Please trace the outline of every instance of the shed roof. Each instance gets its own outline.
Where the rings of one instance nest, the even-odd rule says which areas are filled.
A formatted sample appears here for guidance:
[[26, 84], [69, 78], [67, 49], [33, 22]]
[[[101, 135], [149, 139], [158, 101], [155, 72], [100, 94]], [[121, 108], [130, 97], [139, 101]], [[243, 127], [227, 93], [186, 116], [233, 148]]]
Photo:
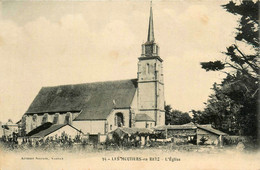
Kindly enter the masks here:
[[155, 130], [159, 131], [163, 131], [167, 129], [170, 130], [168, 129], [177, 130], [182, 130], [195, 129], [199, 128], [215, 134], [220, 135], [227, 135], [227, 134], [216, 129], [212, 128], [211, 124], [202, 125], [196, 124], [196, 125], [193, 123], [187, 123], [189, 124], [177, 125], [165, 125], [154, 127]]
[[227, 135], [227, 134], [223, 132], [213, 128], [212, 127], [210, 124], [205, 124], [207, 125], [197, 125], [198, 128], [202, 129], [215, 134], [220, 135]]
[[137, 79], [131, 79], [127, 80], [111, 81], [69, 85], [66, 85], [50, 87], [42, 87], [42, 88], [29, 107], [25, 114], [43, 113], [56, 112], [64, 112], [81, 111], [80, 115], [74, 120], [91, 120], [106, 119], [110, 112], [114, 108], [123, 108], [130, 107], [132, 101], [137, 87]]
[[26, 134], [26, 136], [31, 136], [40, 132], [46, 129], [47, 129], [53, 125], [53, 123], [49, 122], [47, 122], [37, 127]]
[[195, 124], [192, 124], [188, 123], [190, 124], [176, 125], [166, 125], [158, 126], [153, 129], [158, 130], [159, 130], [159, 131], [167, 129], [170, 130], [168, 129], [177, 130], [184, 130], [191, 129], [195, 129], [197, 128]]
[[30, 137], [37, 138], [39, 138], [44, 137], [60, 129], [65, 126], [69, 126], [80, 132], [81, 132], [81, 131], [72, 126], [68, 124], [57, 124], [50, 126], [50, 127], [35, 134]]
[[145, 128], [132, 128], [124, 127], [120, 127], [111, 132], [121, 133], [122, 132], [126, 134], [133, 134], [140, 133], [149, 134], [153, 133], [153, 130]]
[[137, 121], [154, 121], [151, 117], [146, 114], [136, 114], [135, 119]]

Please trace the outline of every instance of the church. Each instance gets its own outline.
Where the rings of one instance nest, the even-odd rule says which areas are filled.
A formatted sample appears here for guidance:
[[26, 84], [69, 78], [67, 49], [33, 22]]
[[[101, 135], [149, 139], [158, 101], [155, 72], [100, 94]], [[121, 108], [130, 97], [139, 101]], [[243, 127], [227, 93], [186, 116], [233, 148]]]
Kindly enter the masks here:
[[150, 12], [147, 41], [142, 46], [142, 51], [138, 61], [137, 78], [125, 80], [112, 81], [89, 83], [68, 85], [64, 85], [48, 87], [43, 86], [21, 119], [25, 135], [34, 129], [48, 122], [55, 124], [69, 124], [85, 134], [104, 136], [108, 133], [120, 127], [137, 128], [148, 128], [165, 125], [165, 112], [164, 108], [165, 102], [164, 97], [163, 62], [159, 55], [159, 46], [155, 43], [152, 6], [150, 6]]

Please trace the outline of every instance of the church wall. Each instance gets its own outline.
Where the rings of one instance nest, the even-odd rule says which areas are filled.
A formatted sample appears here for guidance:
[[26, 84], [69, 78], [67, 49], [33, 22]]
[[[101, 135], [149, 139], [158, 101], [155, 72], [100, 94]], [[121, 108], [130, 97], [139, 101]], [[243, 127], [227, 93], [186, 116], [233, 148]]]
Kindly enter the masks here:
[[[154, 121], [157, 121], [156, 125], [165, 125], [165, 112], [160, 110], [157, 111], [157, 113], [156, 112], [156, 110], [141, 110], [137, 113], [140, 114], [146, 114], [151, 117]], [[157, 114], [157, 119], [156, 119], [155, 115], [156, 117], [156, 114]]]
[[36, 123], [36, 127], [40, 126], [42, 123], [42, 121], [43, 115], [37, 115]]
[[131, 113], [131, 127], [135, 127], [135, 116], [138, 112], [138, 103], [137, 94], [137, 90], [132, 101], [131, 106], [130, 115]]
[[100, 133], [101, 134], [105, 134], [105, 120], [85, 120], [83, 121], [73, 121], [72, 124], [74, 127], [80, 130], [85, 134], [89, 133], [90, 134], [96, 134]]
[[114, 130], [119, 127], [116, 125], [115, 124], [115, 117], [116, 113], [122, 113], [124, 118], [123, 117], [124, 122], [124, 126], [122, 127], [131, 127], [129, 126], [130, 110], [128, 109], [116, 109], [112, 110], [112, 111], [107, 118], [107, 128], [108, 132], [109, 132]]
[[156, 68], [159, 74], [157, 76], [157, 80], [158, 78], [159, 82], [164, 82], [163, 77], [163, 63], [157, 60], [156, 62], [157, 68]]
[[165, 121], [164, 118], [165, 118], [164, 113], [164, 94], [163, 73], [163, 66], [161, 61], [157, 59], [148, 59], [144, 60], [139, 60], [138, 67], [138, 109], [139, 109], [138, 113], [142, 114], [146, 114], [156, 121], [156, 125], [163, 125]]
[[66, 113], [63, 113], [59, 115], [59, 121], [58, 119], [59, 124], [63, 124], [65, 121], [65, 119]]
[[53, 123], [54, 115], [55, 114], [49, 114], [48, 117], [48, 122], [49, 122]]
[[135, 122], [135, 127], [138, 128], [150, 128], [155, 126], [155, 122], [147, 121], [139, 121]]
[[139, 97], [138, 95], [139, 99], [139, 108], [142, 109], [154, 109], [156, 107], [155, 104], [155, 83], [150, 82], [148, 83], [139, 83], [138, 85]]
[[25, 117], [25, 129], [26, 133], [30, 132], [32, 129], [32, 115], [29, 115]]
[[156, 119], [155, 114], [156, 116], [155, 110], [141, 110], [137, 113], [140, 114], [146, 114], [155, 121], [156, 121]]
[[131, 109], [136, 110], [138, 109], [137, 94], [137, 91], [136, 91], [132, 101], [131, 106], [130, 104]]
[[[26, 129], [26, 133], [27, 133], [41, 125], [42, 125], [43, 122], [42, 122], [44, 115], [45, 114], [34, 114], [32, 115], [26, 115], [26, 123], [25, 127]], [[60, 115], [59, 113], [58, 123], [56, 124], [64, 124], [65, 122], [66, 113], [62, 113]], [[48, 114], [48, 118], [47, 118], [46, 122], [51, 122], [52, 124], [55, 116], [55, 114], [51, 113], [53, 114]], [[72, 113], [72, 120], [78, 116], [80, 114], [78, 113]], [[36, 119], [34, 120], [33, 116], [34, 117], [35, 115]]]
[[161, 110], [164, 110], [165, 101], [164, 100], [164, 88], [162, 84], [158, 83], [158, 87], [156, 88], [158, 88], [157, 103], [157, 108]]
[[157, 116], [157, 125], [161, 126], [159, 125], [165, 125], [165, 112], [161, 111], [158, 111]]
[[151, 59], [153, 60], [143, 60], [139, 61], [138, 66], [139, 77], [139, 81], [143, 81], [148, 80], [148, 81], [153, 80], [155, 80], [155, 74], [154, 74], [156, 70], [156, 65], [155, 67], [156, 59]]

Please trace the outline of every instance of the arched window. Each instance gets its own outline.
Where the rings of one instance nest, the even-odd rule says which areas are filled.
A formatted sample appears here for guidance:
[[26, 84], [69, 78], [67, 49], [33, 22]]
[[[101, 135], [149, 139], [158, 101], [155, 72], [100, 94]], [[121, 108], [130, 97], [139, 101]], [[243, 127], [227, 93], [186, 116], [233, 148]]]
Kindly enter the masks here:
[[33, 129], [37, 127], [37, 123], [38, 115], [36, 114], [35, 113], [32, 117], [32, 122], [31, 126], [32, 124], [31, 129]]
[[45, 113], [42, 119], [42, 124], [46, 123], [47, 121], [48, 123], [48, 113]]
[[59, 124], [59, 116], [60, 114], [59, 113], [55, 113], [53, 120], [53, 124]]
[[38, 115], [36, 114], [34, 114], [32, 119], [35, 123], [37, 121]]
[[65, 122], [63, 123], [68, 124], [72, 124], [72, 113], [70, 112], [68, 112], [65, 117]]
[[121, 127], [124, 126], [124, 118], [122, 113], [116, 113], [115, 116], [115, 121], [114, 119], [115, 126]]

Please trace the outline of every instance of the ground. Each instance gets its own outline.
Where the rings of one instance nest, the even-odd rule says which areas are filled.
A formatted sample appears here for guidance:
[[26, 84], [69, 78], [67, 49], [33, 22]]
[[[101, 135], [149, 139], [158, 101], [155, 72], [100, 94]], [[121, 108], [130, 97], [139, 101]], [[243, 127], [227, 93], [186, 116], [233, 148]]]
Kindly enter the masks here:
[[22, 150], [5, 151], [1, 149], [1, 156], [0, 161], [1, 169], [44, 169], [50, 166], [54, 169], [152, 169], [227, 169], [259, 169], [260, 165], [259, 159], [259, 152], [247, 152], [228, 147], [224, 148], [187, 145], [181, 146], [173, 149], [169, 149], [169, 146], [158, 148], [147, 148], [131, 149], [123, 150], [125, 149], [107, 150], [93, 149], [77, 150], [73, 149], [65, 151], [63, 150], [59, 150], [48, 151], [31, 149], [22, 151]]

